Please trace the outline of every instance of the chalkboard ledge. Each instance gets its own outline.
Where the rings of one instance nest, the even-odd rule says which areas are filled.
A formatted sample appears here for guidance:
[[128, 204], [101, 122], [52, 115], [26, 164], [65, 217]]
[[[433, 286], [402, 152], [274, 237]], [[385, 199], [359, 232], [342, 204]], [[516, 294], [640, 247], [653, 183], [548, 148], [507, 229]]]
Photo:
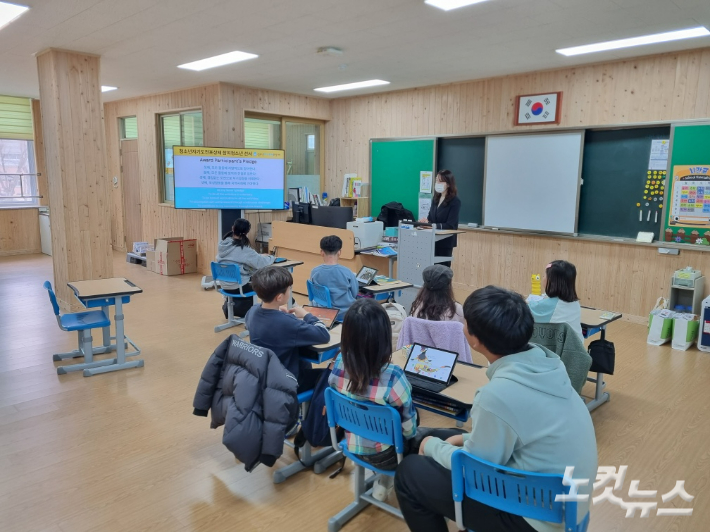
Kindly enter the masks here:
[[500, 234], [509, 234], [521, 236], [528, 236], [587, 241], [594, 242], [660, 248], [666, 248], [702, 252], [710, 252], [710, 246], [674, 243], [655, 240], [651, 243], [645, 243], [637, 242], [634, 238], [612, 237], [600, 235], [593, 235], [581, 234], [576, 236], [572, 235], [547, 233], [528, 231], [518, 231], [507, 229], [495, 229], [488, 227], [482, 227], [472, 228], [465, 224], [460, 224], [459, 229], [468, 232], [476, 232]]

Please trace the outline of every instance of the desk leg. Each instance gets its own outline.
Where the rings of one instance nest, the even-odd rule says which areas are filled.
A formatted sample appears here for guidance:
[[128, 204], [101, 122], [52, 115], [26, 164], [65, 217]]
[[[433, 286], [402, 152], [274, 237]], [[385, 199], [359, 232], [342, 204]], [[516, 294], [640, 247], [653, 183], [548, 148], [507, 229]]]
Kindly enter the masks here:
[[122, 297], [117, 297], [115, 303], [116, 351], [117, 355], [116, 359], [112, 359], [111, 362], [104, 366], [84, 369], [83, 373], [84, 377], [131, 368], [143, 367], [144, 363], [143, 359], [126, 362], [125, 342], [126, 342], [124, 331], [124, 316], [122, 310]]
[[388, 276], [389, 278], [393, 278], [393, 273], [394, 259], [393, 257], [389, 257], [389, 269]]
[[[287, 303], [287, 308], [289, 309], [293, 308], [293, 302], [294, 300], [293, 295], [293, 291], [291, 292], [291, 296], [289, 299]], [[291, 274], [293, 274], [293, 268], [292, 267], [287, 269]]]
[[[103, 337], [103, 346], [107, 348], [107, 351], [110, 351], [110, 339], [111, 341], [110, 332], [110, 325], [102, 329]], [[108, 318], [110, 316], [109, 311], [109, 306], [103, 306], [102, 310]]]

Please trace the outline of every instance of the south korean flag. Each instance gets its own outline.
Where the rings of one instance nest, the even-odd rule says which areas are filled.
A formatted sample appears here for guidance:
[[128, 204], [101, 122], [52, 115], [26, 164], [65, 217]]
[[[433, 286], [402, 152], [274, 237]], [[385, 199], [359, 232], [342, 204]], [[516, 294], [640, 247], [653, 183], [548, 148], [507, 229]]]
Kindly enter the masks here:
[[518, 124], [547, 123], [553, 123], [557, 122], [557, 115], [558, 93], [546, 94], [520, 97], [518, 112]]

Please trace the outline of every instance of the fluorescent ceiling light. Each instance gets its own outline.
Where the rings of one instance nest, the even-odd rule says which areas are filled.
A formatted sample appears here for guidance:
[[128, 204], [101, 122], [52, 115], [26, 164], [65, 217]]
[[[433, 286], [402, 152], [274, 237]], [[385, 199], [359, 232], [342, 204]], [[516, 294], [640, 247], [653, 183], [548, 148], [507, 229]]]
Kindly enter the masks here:
[[108, 86], [103, 86], [102, 84], [101, 88], [101, 92], [107, 92], [115, 90], [117, 90], [118, 87]]
[[223, 54], [200, 60], [180, 65], [177, 67], [196, 71], [200, 71], [212, 68], [234, 63], [259, 57], [257, 55], [239, 51], [235, 51]]
[[0, 29], [2, 28], [17, 18], [30, 8], [25, 6], [8, 3], [4, 2], [0, 2]]
[[342, 91], [371, 87], [383, 85], [387, 85], [391, 82], [377, 79], [373, 79], [375, 80], [370, 80], [340, 85], [325, 87], [317, 88], [313, 90], [327, 93]]
[[571, 56], [583, 54], [617, 49], [672, 41], [705, 36], [710, 35], [710, 31], [704, 27], [697, 27], [688, 29], [623, 39], [599, 43], [555, 50], [556, 52], [566, 56]]
[[487, 0], [425, 0], [425, 4], [427, 4], [438, 8], [447, 11], [482, 2]]

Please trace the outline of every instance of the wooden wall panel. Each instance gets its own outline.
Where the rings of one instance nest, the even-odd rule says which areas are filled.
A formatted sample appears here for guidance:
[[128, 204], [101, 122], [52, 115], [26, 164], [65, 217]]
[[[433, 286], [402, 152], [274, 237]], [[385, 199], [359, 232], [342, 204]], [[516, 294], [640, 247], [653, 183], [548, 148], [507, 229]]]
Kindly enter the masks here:
[[[527, 296], [531, 289], [531, 274], [544, 274], [544, 267], [552, 260], [563, 259], [575, 264], [578, 272], [577, 291], [583, 305], [607, 309], [638, 317], [646, 317], [659, 296], [669, 297], [670, 278], [674, 271], [690, 265], [706, 273], [710, 273], [710, 252], [683, 250], [676, 256], [659, 254], [656, 247], [592, 242], [578, 239], [469, 231], [460, 237], [453, 264], [455, 292], [459, 301], [463, 301], [474, 289], [491, 284], [506, 287]], [[710, 295], [710, 283], [707, 283], [705, 296]]]
[[[216, 210], [176, 210], [172, 206], [160, 203], [159, 140], [157, 122], [157, 115], [179, 110], [203, 109], [204, 145], [227, 147], [244, 147], [243, 119], [245, 111], [327, 120], [330, 116], [330, 104], [328, 100], [248, 88], [222, 83], [194, 88], [113, 102], [105, 103], [106, 133], [109, 156], [109, 176], [119, 176], [119, 186], [112, 190], [112, 207], [113, 215], [112, 238], [115, 249], [121, 249], [125, 236], [122, 203], [123, 190], [120, 181], [120, 167], [118, 131], [118, 117], [137, 115], [139, 162], [141, 181], [141, 200], [143, 224], [143, 239], [149, 241], [159, 237], [179, 235], [198, 239], [198, 270], [205, 274], [209, 274], [209, 263], [215, 258], [218, 238], [218, 223]], [[251, 237], [255, 237], [256, 221], [269, 222], [273, 219], [285, 220], [286, 212], [264, 212], [246, 215], [252, 222], [253, 229]]]
[[326, 126], [326, 189], [330, 196], [339, 192], [344, 173], [356, 173], [369, 181], [369, 142], [371, 138], [484, 133], [488, 132], [523, 131], [531, 126], [513, 127], [514, 103], [516, 95], [556, 91], [563, 91], [561, 127], [586, 126], [706, 118], [710, 112], [710, 48], [700, 49], [551, 71], [523, 74], [490, 79], [333, 100], [331, 105], [332, 119]]
[[0, 252], [0, 256], [23, 254], [41, 253], [39, 225], [38, 211], [35, 207], [26, 209], [0, 209]]
[[[513, 127], [514, 102], [516, 95], [563, 91], [561, 127], [586, 126], [707, 118], [710, 114], [710, 48], [687, 51], [579, 67], [334, 100], [331, 105], [332, 120], [326, 124], [326, 191], [332, 196], [340, 191], [344, 173], [356, 173], [369, 181], [369, 139], [374, 138], [458, 134], [462, 135], [509, 131], [525, 131], [529, 126]], [[660, 256], [655, 248], [549, 238], [471, 232], [460, 238], [454, 263], [457, 296], [462, 299], [474, 289], [487, 284], [500, 284], [527, 294], [530, 290], [529, 281], [531, 273], [542, 273], [543, 267], [552, 259], [566, 259], [576, 264], [579, 272], [579, 294], [583, 302], [637, 316], [645, 316], [659, 295], [667, 295], [670, 276], [673, 270], [690, 265], [710, 275], [710, 253], [682, 250], [680, 257]]]

